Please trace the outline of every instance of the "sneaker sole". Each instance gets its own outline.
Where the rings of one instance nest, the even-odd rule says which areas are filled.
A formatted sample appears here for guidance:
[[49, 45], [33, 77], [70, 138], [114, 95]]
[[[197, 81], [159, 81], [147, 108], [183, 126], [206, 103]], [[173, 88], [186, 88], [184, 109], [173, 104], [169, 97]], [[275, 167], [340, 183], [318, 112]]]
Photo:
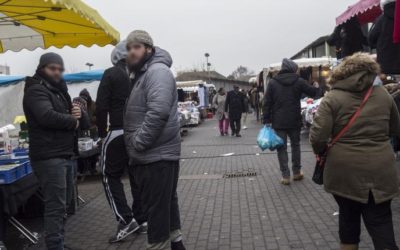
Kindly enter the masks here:
[[116, 243], [121, 241], [128, 237], [130, 235], [134, 233], [139, 230], [140, 226], [137, 227], [130, 232], [124, 235], [125, 236], [117, 240], [113, 241], [109, 241], [109, 243]]

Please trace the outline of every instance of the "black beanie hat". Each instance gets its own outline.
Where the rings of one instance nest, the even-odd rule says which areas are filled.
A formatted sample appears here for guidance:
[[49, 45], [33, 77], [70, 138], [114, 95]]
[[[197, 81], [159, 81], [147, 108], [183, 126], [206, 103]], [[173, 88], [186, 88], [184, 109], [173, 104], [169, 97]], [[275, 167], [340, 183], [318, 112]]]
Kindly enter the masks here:
[[50, 52], [43, 54], [40, 58], [38, 67], [37, 68], [37, 69], [41, 69], [45, 67], [50, 64], [56, 64], [60, 65], [64, 70], [64, 63], [62, 57], [56, 53]]

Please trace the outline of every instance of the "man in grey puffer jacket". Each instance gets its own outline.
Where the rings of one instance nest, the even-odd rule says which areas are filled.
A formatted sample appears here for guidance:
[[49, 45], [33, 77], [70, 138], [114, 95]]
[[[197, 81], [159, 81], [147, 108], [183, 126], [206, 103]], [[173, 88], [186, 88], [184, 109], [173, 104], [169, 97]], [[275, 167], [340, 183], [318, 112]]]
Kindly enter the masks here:
[[135, 177], [142, 192], [143, 209], [147, 212], [148, 220], [148, 249], [164, 249], [169, 248], [169, 241], [173, 250], [180, 250], [185, 249], [182, 243], [180, 216], [176, 189], [179, 175], [179, 163], [181, 146], [180, 137], [180, 125], [178, 120], [176, 83], [170, 68], [172, 64], [172, 59], [168, 52], [153, 45], [153, 41], [148, 32], [137, 30], [129, 34], [126, 40], [128, 53], [127, 62], [133, 77], [132, 83], [134, 87], [126, 104], [124, 120], [124, 132], [126, 145], [130, 159], [134, 166]]

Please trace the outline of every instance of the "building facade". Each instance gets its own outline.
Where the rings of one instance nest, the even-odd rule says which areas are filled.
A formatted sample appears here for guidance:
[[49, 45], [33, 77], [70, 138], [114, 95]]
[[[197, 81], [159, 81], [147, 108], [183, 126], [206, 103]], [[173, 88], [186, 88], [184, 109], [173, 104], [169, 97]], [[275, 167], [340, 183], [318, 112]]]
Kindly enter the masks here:
[[335, 58], [336, 56], [336, 50], [334, 46], [330, 46], [327, 41], [329, 38], [329, 36], [324, 36], [319, 38], [294, 55], [291, 59], [310, 58], [331, 57]]

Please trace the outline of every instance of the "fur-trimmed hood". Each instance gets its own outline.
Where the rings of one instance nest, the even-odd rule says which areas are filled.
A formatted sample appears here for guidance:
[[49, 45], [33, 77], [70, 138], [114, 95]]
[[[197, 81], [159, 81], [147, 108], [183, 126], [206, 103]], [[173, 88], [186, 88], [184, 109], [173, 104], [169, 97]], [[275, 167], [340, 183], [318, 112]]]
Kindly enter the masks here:
[[375, 78], [380, 72], [380, 67], [378, 63], [369, 55], [365, 53], [357, 53], [348, 57], [340, 64], [334, 69], [331, 77], [329, 83], [333, 89], [340, 89], [349, 91], [354, 92], [358, 92], [363, 91], [370, 87], [373, 83]]

